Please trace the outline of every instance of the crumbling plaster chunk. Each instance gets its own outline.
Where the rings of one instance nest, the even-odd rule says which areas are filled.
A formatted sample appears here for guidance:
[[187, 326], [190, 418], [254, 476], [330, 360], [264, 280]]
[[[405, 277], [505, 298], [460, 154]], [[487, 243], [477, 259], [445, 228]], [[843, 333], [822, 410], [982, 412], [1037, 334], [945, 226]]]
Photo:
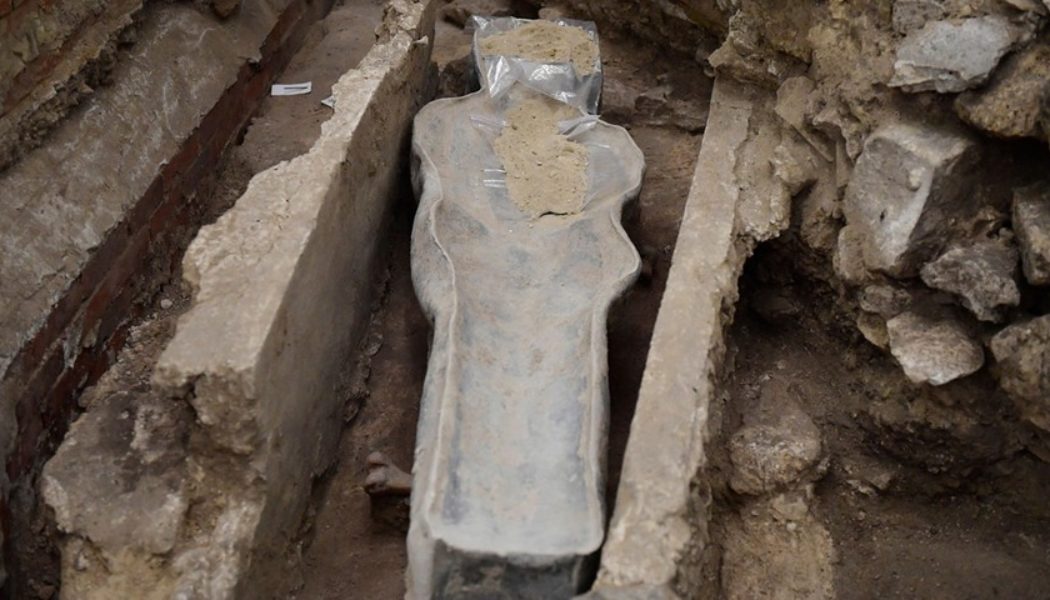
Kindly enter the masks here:
[[951, 129], [893, 121], [873, 133], [866, 142], [846, 191], [843, 208], [847, 223], [862, 240], [864, 262], [869, 269], [881, 271], [894, 276], [913, 276], [923, 264], [943, 248], [955, 220], [969, 212], [970, 184], [978, 154], [977, 145], [970, 137]]
[[955, 22], [946, 20], [926, 23], [922, 28], [907, 35], [898, 49], [894, 75], [889, 84], [909, 92], [936, 91], [942, 93], [954, 93], [973, 88], [985, 82], [1003, 57], [1019, 40], [1019, 34], [1004, 17], [984, 16]]
[[1027, 188], [1016, 191], [1013, 204], [1013, 224], [1021, 254], [1024, 274], [1029, 283], [1038, 286], [1050, 286], [1050, 187], [1044, 188]]
[[939, 386], [973, 373], [980, 369], [984, 361], [983, 350], [968, 334], [962, 324], [952, 318], [934, 319], [911, 312], [906, 312], [888, 321], [887, 326], [891, 353], [901, 365], [908, 379], [915, 383]]
[[991, 339], [990, 347], [997, 364], [1000, 385], [1011, 397], [1020, 410], [1023, 417], [1045, 431], [1050, 431], [1050, 314], [1026, 322], [1008, 326]]
[[1002, 320], [1003, 308], [1017, 306], [1020, 301], [1020, 291], [1017, 284], [1018, 258], [1017, 250], [1001, 240], [987, 240], [968, 246], [952, 248], [921, 269], [922, 281], [932, 288], [954, 294], [960, 297], [963, 305], [982, 321], [996, 322]]

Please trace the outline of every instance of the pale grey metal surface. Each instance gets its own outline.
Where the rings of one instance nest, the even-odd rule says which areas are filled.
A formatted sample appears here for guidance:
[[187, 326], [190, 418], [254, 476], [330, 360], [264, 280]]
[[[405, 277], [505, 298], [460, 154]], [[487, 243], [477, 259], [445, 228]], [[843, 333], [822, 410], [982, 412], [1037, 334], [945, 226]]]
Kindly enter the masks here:
[[435, 324], [418, 430], [409, 539], [409, 598], [570, 598], [585, 584], [589, 562], [603, 541], [605, 517], [603, 504], [607, 411], [606, 317], [610, 303], [638, 276], [639, 257], [619, 222], [624, 203], [638, 194], [645, 164], [641, 153], [624, 129], [596, 121], [571, 136], [588, 150], [588, 202], [579, 214], [533, 218], [520, 211], [500, 185], [501, 165], [491, 146], [507, 109], [535, 92], [520, 86], [495, 99], [484, 92], [430, 103], [416, 118], [413, 144], [421, 196], [412, 239], [413, 280], [423, 308]]

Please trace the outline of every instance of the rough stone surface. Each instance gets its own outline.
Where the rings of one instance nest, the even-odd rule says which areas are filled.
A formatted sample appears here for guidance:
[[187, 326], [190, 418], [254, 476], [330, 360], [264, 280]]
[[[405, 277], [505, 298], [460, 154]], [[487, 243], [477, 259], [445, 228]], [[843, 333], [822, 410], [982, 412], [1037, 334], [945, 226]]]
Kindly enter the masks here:
[[864, 246], [866, 238], [861, 228], [848, 225], [839, 230], [833, 257], [833, 266], [836, 276], [848, 284], [859, 285], [869, 280], [871, 275], [864, 261]]
[[453, 0], [440, 9], [442, 18], [461, 27], [465, 27], [472, 16], [496, 17], [515, 16], [517, 5], [513, 0]]
[[1050, 285], [1050, 187], [1036, 187], [1016, 190], [1013, 203], [1013, 224], [1021, 254], [1025, 278], [1033, 285], [1042, 286]]
[[1008, 327], [993, 337], [990, 345], [992, 353], [996, 360], [1000, 383], [1017, 405], [1023, 417], [1044, 431], [1050, 431], [1050, 314]]
[[1050, 92], [1050, 43], [1036, 43], [1007, 58], [998, 70], [988, 86], [979, 91], [969, 92], [960, 95], [955, 102], [955, 110], [962, 119], [971, 125], [993, 135], [1005, 138], [1040, 137], [1044, 135], [1039, 123], [1041, 105]]
[[1018, 270], [1018, 254], [1016, 249], [1001, 240], [987, 240], [963, 247], [952, 248], [920, 270], [923, 282], [932, 288], [951, 293], [960, 297], [963, 305], [983, 321], [997, 322], [1002, 319], [1003, 308], [1017, 306], [1020, 301], [1020, 291], [1017, 284]]
[[856, 323], [858, 330], [867, 341], [878, 348], [885, 350], [889, 350], [889, 335], [887, 330], [885, 318], [879, 315], [863, 312], [857, 316]]
[[888, 321], [887, 326], [891, 353], [903, 367], [905, 374], [911, 382], [939, 386], [975, 372], [983, 365], [984, 358], [981, 346], [974, 341], [960, 323], [950, 318], [935, 319], [912, 312], [906, 312]]
[[[132, 391], [115, 393], [103, 399], [73, 426], [59, 451], [47, 465], [42, 476], [42, 492], [60, 530], [78, 537], [76, 553], [66, 551], [66, 562], [84, 561], [88, 546], [100, 555], [104, 564], [119, 566], [130, 573], [149, 573], [152, 569], [149, 560], [135, 561], [140, 556], [164, 555], [174, 549], [189, 503], [185, 445], [189, 430], [190, 412], [187, 406], [154, 395]], [[69, 577], [63, 579], [63, 593], [71, 597], [86, 599], [104, 597], [83, 578]], [[158, 599], [172, 592], [170, 580], [149, 592]]]
[[1004, 17], [986, 16], [962, 20], [961, 22], [939, 21], [927, 23], [922, 28], [907, 35], [898, 49], [893, 78], [889, 85], [911, 92], [936, 91], [942, 93], [960, 92], [978, 86], [986, 81], [1001, 59], [1018, 42], [1018, 34]]
[[[727, 14], [718, 0], [689, 0], [685, 2], [673, 2], [669, 0], [624, 0], [617, 2], [609, 2], [605, 0], [562, 0], [556, 3], [558, 15], [570, 18], [584, 18], [601, 23], [615, 23], [644, 39], [668, 46], [691, 57], [699, 54], [705, 56], [717, 45], [716, 32], [723, 32], [726, 27]], [[527, 0], [533, 5], [556, 4], [541, 0]], [[545, 8], [548, 15], [555, 11]]]
[[769, 233], [770, 223], [776, 223], [783, 206], [759, 216], [757, 208], [738, 213], [749, 182], [739, 177], [773, 177], [770, 168], [748, 172], [739, 169], [741, 148], [751, 140], [752, 129], [771, 117], [772, 96], [727, 80], [716, 81], [710, 117], [687, 202], [668, 282], [654, 332], [627, 448], [614, 513], [603, 552], [595, 594], [614, 599], [617, 592], [637, 591], [636, 597], [697, 597], [703, 582], [698, 563], [708, 544], [706, 490], [691, 488], [690, 482], [704, 481], [709, 407], [716, 391], [724, 349], [724, 337], [737, 297], [737, 282], [743, 263], [756, 241], [746, 231]]
[[749, 503], [741, 511], [740, 518], [729, 521], [721, 573], [724, 596], [727, 600], [750, 600], [761, 598], [780, 600], [829, 600], [836, 598], [834, 580], [835, 549], [830, 533], [808, 509], [807, 492], [799, 491]]
[[862, 310], [889, 318], [896, 316], [908, 308], [912, 300], [911, 294], [904, 290], [887, 284], [879, 284], [877, 285], [870, 285], [862, 289], [859, 296], [859, 304]]
[[38, 0], [17, 0], [17, 11], [5, 14], [4, 3], [0, 1], [0, 171], [35, 147], [52, 127], [73, 107], [92, 94], [95, 87], [105, 83], [114, 64], [118, 46], [132, 39], [132, 23], [144, 4], [141, 0], [75, 0], [63, 2], [57, 10], [54, 3]]
[[864, 261], [868, 268], [899, 276], [913, 276], [920, 266], [943, 249], [953, 220], [966, 214], [973, 168], [977, 157], [977, 146], [968, 136], [947, 129], [896, 122], [882, 127], [870, 136], [856, 165], [844, 198], [844, 212], [847, 222], [863, 240]]
[[[182, 269], [195, 297], [155, 368], [154, 385], [166, 402], [189, 408], [194, 416], [182, 468], [189, 470], [188, 504], [194, 508], [184, 514], [174, 546], [159, 554], [160, 543], [147, 547], [112, 542], [119, 562], [96, 561], [94, 544], [82, 525], [63, 543], [63, 581], [90, 591], [84, 598], [131, 598], [156, 588], [159, 597], [218, 599], [267, 597], [291, 585], [290, 571], [298, 561], [291, 543], [298, 536], [314, 478], [327, 469], [342, 421], [345, 397], [339, 392], [339, 378], [369, 314], [368, 296], [378, 241], [396, 190], [412, 115], [425, 95], [430, 45], [419, 40], [431, 34], [436, 3], [395, 1], [389, 7], [376, 44], [355, 70], [348, 71], [333, 88], [337, 106], [310, 152], [256, 175], [234, 208], [202, 230], [186, 254]], [[149, 532], [137, 530], [128, 539], [150, 540]]]
[[733, 468], [728, 484], [738, 493], [752, 495], [763, 495], [807, 479], [818, 477], [824, 471], [819, 467], [823, 453], [823, 446], [819, 429], [791, 397], [773, 397], [765, 393], [759, 407], [745, 416], [745, 425], [734, 434], [729, 441], [729, 453]]
[[894, 0], [892, 11], [892, 21], [894, 30], [902, 34], [907, 34], [924, 26], [928, 22], [942, 20], [946, 15], [946, 9], [942, 0]]

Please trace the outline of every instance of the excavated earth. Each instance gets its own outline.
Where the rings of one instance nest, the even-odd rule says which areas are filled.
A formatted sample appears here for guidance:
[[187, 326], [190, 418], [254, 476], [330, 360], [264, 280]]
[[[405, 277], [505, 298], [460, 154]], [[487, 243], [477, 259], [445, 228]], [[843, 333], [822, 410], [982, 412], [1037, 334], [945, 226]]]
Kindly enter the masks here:
[[[831, 234], [805, 230], [807, 205], [796, 205], [791, 225], [780, 239], [763, 242], [746, 263], [725, 343], [725, 358], [710, 405], [705, 475], [712, 502], [688, 526], [710, 532], [710, 539], [688, 577], [700, 582], [703, 598], [974, 598], [1050, 598], [1050, 472], [1032, 429], [988, 368], [938, 388], [914, 384], [887, 350], [886, 325], [861, 314], [832, 251], [843, 219], [840, 205], [826, 212]], [[348, 392], [336, 463], [317, 483], [294, 553], [302, 562], [301, 577], [289, 584], [290, 596], [301, 600], [355, 598], [382, 600], [404, 598], [408, 498], [371, 498], [365, 489], [369, 455], [379, 450], [405, 471], [410, 470], [429, 342], [429, 326], [415, 299], [409, 266], [409, 241], [415, 205], [406, 167], [372, 294], [371, 319], [356, 356], [344, 366]], [[714, 49], [709, 37], [693, 38], [695, 27], [661, 33], [657, 17], [632, 20], [617, 10], [581, 0], [558, 15], [611, 18], [617, 25], [599, 21], [604, 87], [601, 117], [627, 128], [645, 155], [647, 169], [637, 209], [625, 217], [625, 227], [643, 257], [643, 277], [615, 306], [609, 318], [610, 421], [607, 502], [612, 513], [654, 327], [665, 290], [711, 102], [713, 78], [690, 53]], [[312, 30], [279, 82], [313, 81], [312, 95], [268, 99], [222, 165], [214, 205], [227, 208], [243, 193], [251, 176], [310, 149], [331, 109], [321, 104], [335, 80], [369, 51], [384, 8], [381, 0], [342, 0]], [[82, 409], [113, 391], [149, 388], [150, 372], [192, 295], [176, 274], [134, 329], [116, 365], [80, 399]], [[531, 18], [547, 15], [526, 3], [452, 1], [438, 18], [433, 54], [438, 95], [460, 95], [472, 90], [468, 69], [471, 35], [463, 26], [472, 9]], [[1045, 144], [1002, 140], [986, 144], [993, 156], [985, 166], [1012, 183], [1038, 181], [1050, 160]], [[40, 516], [38, 544], [22, 549], [35, 599], [60, 597], [55, 527]], [[994, 197], [999, 212], [966, 223], [986, 234], [1006, 222], [1008, 185], [996, 182], [974, 192]], [[829, 154], [857, 158], [865, 124], [849, 117], [831, 125], [843, 139]], [[711, 61], [719, 70], [767, 86], [771, 72], [755, 72], [747, 61], [723, 52]], [[896, 101], [864, 96], [849, 79], [843, 89], [848, 101], [880, 115], [891, 113]], [[684, 2], [692, 21], [725, 34], [726, 23], [711, 23], [709, 2]], [[1021, 310], [1037, 314], [1050, 307], [1046, 293], [1025, 287]], [[791, 58], [766, 62], [798, 73], [800, 50]], [[740, 32], [742, 18], [729, 29], [738, 47], [747, 47], [748, 31]], [[822, 89], [844, 83], [840, 72], [817, 85]], [[809, 179], [793, 191], [803, 196], [819, 186]], [[776, 43], [789, 50], [799, 40], [785, 33]], [[881, 38], [857, 43], [868, 51], [886, 42]], [[821, 56], [825, 66], [858, 58]], [[888, 68], [880, 49], [871, 72]], [[921, 102], [933, 110], [944, 104], [928, 95]], [[977, 100], [960, 100], [964, 114]], [[973, 336], [987, 342], [990, 329]]]
[[[728, 598], [750, 598], [763, 589], [794, 590], [784, 597], [825, 597], [823, 585], [837, 598], [1044, 598], [1050, 590], [1050, 511], [1044, 499], [1050, 491], [1050, 465], [1019, 448], [1009, 432], [1017, 415], [996, 396], [994, 382], [984, 379], [970, 382], [964, 397], [972, 416], [960, 417], [918, 395], [896, 364], [864, 339], [835, 304], [835, 291], [792, 268], [784, 259], [790, 248], [774, 243], [758, 250], [744, 275], [741, 306], [729, 337], [731, 371], [718, 411], [722, 414], [714, 446], [715, 523], [722, 588]], [[813, 439], [819, 443], [819, 473], [801, 475], [802, 485], [789, 483], [767, 495], [739, 492], [735, 487], [732, 441], [770, 398], [777, 398], [780, 425], [786, 423], [781, 414], [793, 412], [798, 421], [787, 425], [783, 440]], [[810, 509], [794, 510], [795, 495]]]

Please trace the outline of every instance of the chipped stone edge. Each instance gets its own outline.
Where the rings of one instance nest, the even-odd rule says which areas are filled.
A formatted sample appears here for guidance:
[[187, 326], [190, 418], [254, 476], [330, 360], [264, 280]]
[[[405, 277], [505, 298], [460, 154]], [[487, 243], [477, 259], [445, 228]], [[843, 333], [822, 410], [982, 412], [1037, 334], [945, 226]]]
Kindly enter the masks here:
[[[715, 81], [710, 115], [687, 202], [666, 289], [656, 323], [628, 443], [615, 508], [594, 589], [587, 599], [663, 599], [708, 597], [718, 590], [700, 590], [705, 550], [708, 544], [709, 492], [705, 477], [712, 402], [718, 391], [725, 348], [725, 332], [732, 321], [742, 266], [757, 244], [761, 229], [741, 214], [747, 186], [736, 174], [737, 153], [748, 141], [759, 106], [768, 101], [767, 92], [722, 78]], [[782, 220], [762, 239], [779, 233], [788, 224]], [[772, 223], [785, 207], [768, 206]]]
[[288, 547], [297, 534], [310, 497], [312, 479], [330, 466], [342, 421], [338, 416], [344, 399], [336, 393], [338, 377], [368, 316], [371, 273], [398, 186], [412, 118], [427, 94], [435, 0], [391, 0], [375, 44], [359, 65], [342, 76], [333, 89], [337, 107], [309, 152], [256, 175], [234, 207], [213, 224], [202, 228], [184, 257], [184, 276], [193, 289], [193, 305], [179, 320], [177, 332], [161, 356], [154, 372], [154, 386], [176, 402], [189, 402], [195, 413], [185, 468], [192, 492], [175, 549], [155, 556], [131, 548], [111, 553], [97, 570], [79, 571], [75, 560], [86, 548], [100, 552], [74, 530], [63, 538], [63, 582], [73, 589], [90, 590], [89, 597], [121, 597], [138, 586], [161, 585], [175, 597], [216, 599], [266, 597], [286, 587], [296, 550]]

